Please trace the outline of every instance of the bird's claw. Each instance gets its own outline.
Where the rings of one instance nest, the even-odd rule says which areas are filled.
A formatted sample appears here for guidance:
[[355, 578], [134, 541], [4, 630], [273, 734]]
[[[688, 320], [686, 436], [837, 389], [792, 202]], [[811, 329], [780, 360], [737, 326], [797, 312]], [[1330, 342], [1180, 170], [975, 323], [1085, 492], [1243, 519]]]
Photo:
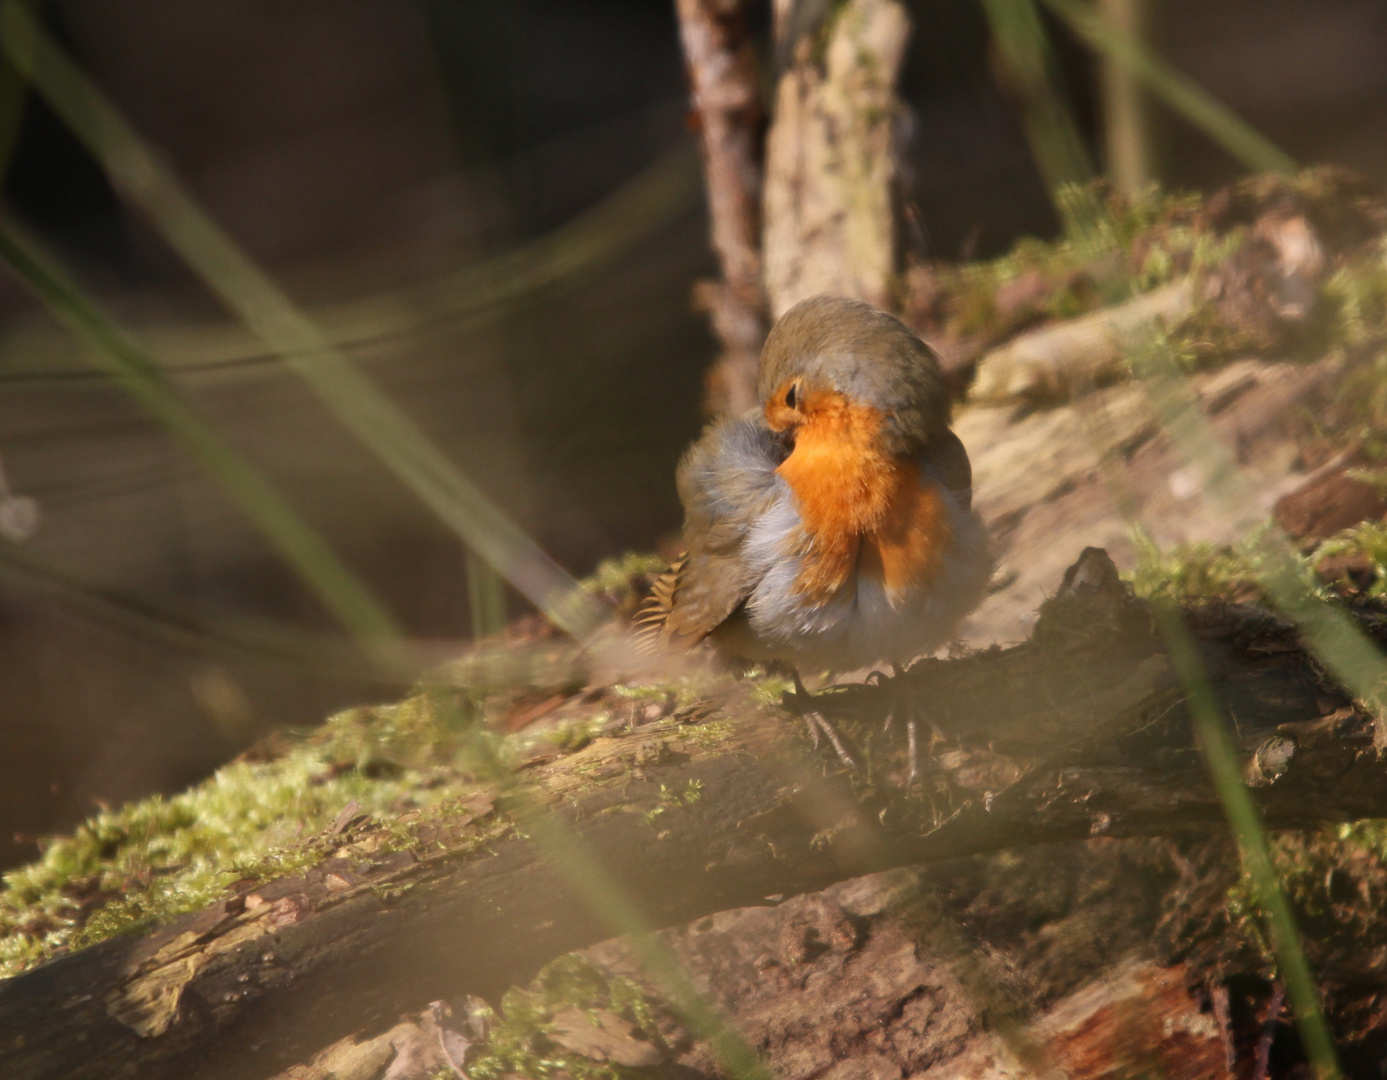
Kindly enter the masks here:
[[891, 690], [892, 701], [881, 730], [883, 735], [889, 733], [894, 721], [898, 718], [904, 721], [906, 737], [906, 766], [905, 787], [913, 787], [921, 778], [921, 767], [919, 737], [919, 723], [922, 718], [931, 732], [931, 746], [938, 733], [927, 717], [922, 715], [909, 682], [903, 678], [909, 669], [893, 664], [893, 675], [888, 676], [875, 671], [868, 676], [867, 681], [880, 688]]
[[810, 712], [804, 715], [808, 723], [815, 748], [819, 745], [818, 732], [822, 733], [834, 750], [840, 762], [848, 769], [855, 772], [859, 770], [858, 764], [846, 747], [841, 737], [834, 726], [828, 719], [818, 712]]
[[919, 764], [917, 729], [916, 720], [912, 717], [906, 722], [907, 738], [907, 748], [908, 770], [906, 780], [906, 787], [913, 786], [919, 778], [920, 771]]

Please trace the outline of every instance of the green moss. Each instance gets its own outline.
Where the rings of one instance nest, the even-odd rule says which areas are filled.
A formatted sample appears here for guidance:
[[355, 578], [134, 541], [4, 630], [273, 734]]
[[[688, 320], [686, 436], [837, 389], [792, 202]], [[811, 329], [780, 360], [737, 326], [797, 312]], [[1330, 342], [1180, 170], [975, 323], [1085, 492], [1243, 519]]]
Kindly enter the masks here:
[[1333, 313], [1335, 333], [1332, 343], [1344, 347], [1352, 347], [1378, 340], [1387, 326], [1387, 240], [1383, 240], [1376, 249], [1357, 259], [1348, 262], [1333, 273], [1323, 287], [1322, 296]]
[[1245, 600], [1261, 594], [1258, 584], [1259, 562], [1249, 549], [1201, 542], [1152, 552], [1143, 560], [1131, 578], [1134, 592], [1141, 598], [1174, 600], [1219, 598], [1230, 600]]
[[663, 783], [660, 784], [656, 805], [644, 814], [647, 823], [654, 823], [657, 818], [669, 810], [693, 805], [702, 800], [703, 782], [698, 779], [690, 779], [682, 788], [674, 789]]
[[[612, 717], [606, 710], [569, 720], [558, 729], [504, 736], [486, 723], [494, 700], [452, 684], [445, 675], [398, 704], [346, 710], [310, 734], [277, 738], [273, 746], [224, 767], [206, 781], [177, 796], [155, 796], [90, 818], [70, 835], [50, 840], [37, 862], [6, 874], [0, 892], [0, 977], [14, 975], [57, 954], [207, 906], [240, 880], [261, 881], [289, 874], [318, 862], [345, 839], [325, 836], [324, 828], [348, 806], [374, 819], [374, 842], [389, 848], [425, 844], [433, 819], [406, 814], [474, 789], [478, 761], [513, 764], [526, 759], [536, 736], [563, 752], [575, 752], [608, 726]], [[728, 677], [701, 671], [658, 687], [622, 687], [626, 697], [656, 696], [681, 708], [694, 707]], [[673, 735], [716, 741], [727, 726], [669, 722]], [[695, 784], [670, 796], [687, 804], [701, 797]], [[496, 834], [484, 829], [478, 843]]]
[[639, 683], [619, 684], [612, 687], [613, 694], [621, 698], [638, 701], [673, 703], [677, 696], [677, 681], [669, 683]]
[[[1371, 438], [1387, 419], [1387, 304], [1387, 241], [1338, 265], [1319, 288], [1318, 303], [1311, 318], [1300, 325], [1271, 332], [1263, 328], [1235, 325], [1213, 305], [1199, 306], [1178, 325], [1169, 329], [1169, 345], [1187, 372], [1209, 368], [1240, 354], [1266, 354], [1269, 350], [1288, 358], [1328, 358], [1340, 360], [1345, 370], [1330, 407], [1319, 412], [1338, 418], [1337, 425], [1343, 427], [1346, 419], [1358, 427], [1355, 438]], [[1209, 248], [1201, 261], [1211, 267], [1231, 255], [1243, 237], [1234, 232]]]
[[613, 1080], [636, 1072], [568, 1052], [547, 1039], [553, 1016], [566, 1009], [602, 1010], [624, 1017], [639, 1031], [652, 1037], [657, 1030], [655, 1010], [638, 985], [629, 979], [608, 977], [592, 962], [574, 953], [548, 963], [528, 989], [513, 988], [504, 995], [499, 1014], [492, 1019], [489, 1039], [479, 1054], [468, 1062], [468, 1074], [476, 1080], [500, 1080], [503, 1076], [539, 1078], [565, 1073], [577, 1080]]
[[[1237, 241], [1234, 236], [1213, 234], [1195, 226], [1199, 196], [1167, 194], [1154, 187], [1136, 198], [1125, 198], [1104, 187], [1070, 187], [1060, 191], [1061, 217], [1068, 224], [1065, 233], [1054, 242], [1025, 237], [1002, 258], [939, 270], [940, 283], [948, 296], [949, 330], [953, 336], [1003, 336], [1034, 322], [1068, 319], [1130, 297], [1222, 260]], [[999, 299], [1013, 285], [1012, 298], [1003, 311]]]
[[633, 617], [641, 603], [648, 594], [656, 577], [669, 567], [668, 560], [658, 554], [633, 552], [602, 561], [591, 575], [579, 582], [586, 592], [602, 599], [620, 615], [629, 618]]
[[265, 880], [287, 874], [322, 859], [325, 850], [315, 838], [343, 810], [354, 803], [362, 813], [386, 817], [433, 804], [466, 788], [466, 773], [457, 763], [461, 709], [440, 709], [418, 697], [390, 707], [352, 709], [335, 717], [271, 762], [234, 762], [179, 796], [157, 796], [93, 816], [68, 836], [49, 841], [39, 861], [6, 874], [0, 892], [0, 976], [13, 975], [52, 955], [203, 907], [240, 879]]
[[630, 589], [634, 583], [639, 584], [641, 578], [663, 572], [668, 567], [668, 561], [662, 556], [652, 553], [629, 552], [623, 555], [607, 559], [601, 562], [591, 575], [580, 583], [585, 590], [594, 594], [608, 594]]
[[718, 745], [730, 736], [735, 727], [734, 721], [727, 718], [721, 719], [705, 720], [695, 724], [681, 724], [671, 730], [669, 734], [682, 741], [701, 747], [710, 747]]
[[586, 685], [591, 674], [583, 651], [570, 639], [564, 638], [535, 642], [517, 642], [493, 637], [475, 645], [463, 656], [430, 673], [428, 679], [429, 686], [447, 686], [470, 692], [482, 698], [493, 698], [538, 690], [574, 692]]
[[658, 701], [673, 705], [676, 709], [687, 708], [707, 699], [718, 691], [725, 690], [730, 682], [731, 676], [710, 666], [696, 668], [685, 675], [653, 682], [620, 684], [613, 687], [613, 693], [619, 697], [639, 701]]
[[590, 744], [595, 737], [603, 732], [611, 719], [611, 715], [604, 710], [588, 716], [566, 719], [554, 727], [540, 733], [543, 741], [549, 743], [562, 753], [575, 753]]
[[[1359, 953], [1387, 945], [1387, 930], [1379, 917], [1387, 879], [1387, 820], [1369, 819], [1311, 830], [1281, 833], [1272, 837], [1272, 857], [1281, 885], [1293, 907], [1301, 931], [1312, 954], [1343, 948]], [[1256, 890], [1246, 871], [1228, 893], [1226, 908], [1232, 933], [1257, 955], [1270, 975], [1274, 968], [1274, 952], [1260, 913]]]
[[[1265, 559], [1258, 551], [1260, 540], [1255, 534], [1247, 543], [1235, 546], [1204, 543], [1181, 545], [1161, 551], [1151, 550], [1131, 578], [1134, 591], [1141, 598], [1178, 600], [1215, 599], [1244, 602], [1265, 600], [1261, 581], [1266, 574]], [[1335, 590], [1315, 576], [1315, 568], [1327, 559], [1351, 556], [1366, 563], [1376, 576], [1364, 595], [1376, 599], [1387, 598], [1387, 522], [1370, 521], [1357, 524], [1319, 543], [1308, 553], [1293, 556], [1305, 589], [1324, 600], [1336, 599]]]
[[784, 695], [793, 689], [793, 684], [790, 679], [779, 676], [768, 675], [754, 682], [752, 690], [752, 698], [758, 705], [779, 707]]
[[1379, 457], [1387, 456], [1387, 368], [1387, 240], [1374, 251], [1341, 267], [1331, 276], [1323, 288], [1327, 323], [1324, 352], [1340, 357], [1344, 370], [1326, 414], [1341, 431], [1341, 438], [1359, 439], [1369, 451]]
[[1376, 577], [1367, 590], [1367, 596], [1375, 598], [1387, 598], [1387, 523], [1378, 521], [1361, 523], [1323, 542], [1316, 550], [1311, 561], [1317, 563], [1322, 559], [1347, 555], [1357, 556], [1368, 562]]

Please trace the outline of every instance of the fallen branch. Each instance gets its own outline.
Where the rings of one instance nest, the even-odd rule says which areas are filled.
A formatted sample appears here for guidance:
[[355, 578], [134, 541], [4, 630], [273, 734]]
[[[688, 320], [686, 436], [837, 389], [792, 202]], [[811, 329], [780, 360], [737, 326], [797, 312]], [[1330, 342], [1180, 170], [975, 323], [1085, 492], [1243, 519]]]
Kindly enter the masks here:
[[[904, 725], [881, 729], [896, 692], [867, 685], [829, 693], [816, 702], [863, 751], [863, 773], [822, 772], [781, 710], [756, 704], [745, 683], [709, 704], [724, 716], [688, 726], [666, 721], [611, 738], [531, 771], [535, 792], [574, 824], [587, 846], [657, 925], [674, 925], [776, 894], [806, 892], [867, 871], [1019, 846], [1086, 837], [1168, 834], [1221, 821], [1222, 812], [1191, 744], [1182, 700], [1142, 603], [1127, 598], [1114, 573], [1063, 592], [1046, 605], [1031, 642], [956, 660], [918, 663], [907, 676], [913, 698], [941, 735], [920, 789], [907, 790]], [[506, 823], [504, 807], [479, 794], [413, 823], [366, 830], [309, 872], [245, 892], [142, 937], [113, 939], [0, 985], [0, 1051], [9, 1077], [264, 1077], [352, 1031], [388, 1028], [401, 1012], [429, 1000], [469, 993], [492, 998], [554, 956], [608, 937], [611, 931]], [[1285, 626], [1260, 611], [1222, 607], [1195, 613], [1204, 659], [1243, 739], [1247, 771], [1269, 824], [1280, 827], [1387, 814], [1387, 768], [1372, 748], [1372, 722], [1323, 681]]]
[[991, 404], [1013, 401], [1048, 402], [1068, 399], [1125, 374], [1125, 356], [1134, 348], [1147, 343], [1161, 325], [1174, 325], [1193, 311], [1195, 292], [1193, 282], [1187, 278], [1112, 307], [1101, 309], [1084, 316], [1027, 332], [981, 357], [969, 396], [973, 402]]

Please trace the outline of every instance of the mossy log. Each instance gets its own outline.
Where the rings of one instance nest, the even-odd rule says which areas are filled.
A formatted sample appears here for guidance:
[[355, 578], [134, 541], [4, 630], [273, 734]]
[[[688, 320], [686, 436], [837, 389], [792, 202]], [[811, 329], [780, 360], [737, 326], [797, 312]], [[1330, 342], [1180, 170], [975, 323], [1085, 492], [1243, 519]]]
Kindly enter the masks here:
[[[827, 693], [814, 703], [854, 742], [863, 765], [855, 772], [809, 752], [796, 724], [742, 683], [713, 703], [725, 718], [680, 726], [673, 720], [595, 742], [578, 752], [528, 770], [535, 793], [570, 821], [592, 853], [657, 925], [676, 925], [710, 913], [814, 889], [872, 870], [1075, 838], [1169, 834], [1216, 825], [1223, 817], [1191, 738], [1182, 698], [1144, 604], [1129, 595], [1104, 555], [1090, 551], [1043, 610], [1030, 642], [954, 660], [917, 663], [898, 685], [853, 687]], [[607, 938], [613, 930], [507, 821], [508, 803], [478, 793], [408, 831], [343, 829], [343, 847], [306, 873], [247, 890], [146, 935], [109, 940], [0, 985], [0, 1054], [8, 1078], [265, 1077], [351, 1031], [387, 1028], [401, 1012], [435, 998], [472, 993], [492, 997], [561, 953]], [[1387, 814], [1387, 766], [1373, 748], [1373, 721], [1327, 681], [1285, 624], [1256, 609], [1217, 605], [1190, 611], [1190, 621], [1225, 710], [1236, 717], [1249, 777], [1269, 824], [1280, 827]], [[906, 701], [938, 731], [919, 786], [906, 787], [904, 723], [882, 730], [882, 717]]]

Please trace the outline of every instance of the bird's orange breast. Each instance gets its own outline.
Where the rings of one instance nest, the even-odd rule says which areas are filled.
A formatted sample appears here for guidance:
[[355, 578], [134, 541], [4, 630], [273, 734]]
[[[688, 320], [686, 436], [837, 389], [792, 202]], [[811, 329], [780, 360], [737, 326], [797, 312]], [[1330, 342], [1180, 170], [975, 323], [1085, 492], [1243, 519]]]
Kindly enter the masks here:
[[[868, 405], [853, 403], [835, 392], [819, 392], [804, 402], [792, 452], [777, 469], [795, 495], [805, 536], [803, 566], [795, 588], [810, 601], [825, 602], [858, 571], [880, 579], [890, 597], [898, 596], [934, 577], [952, 538], [939, 486], [921, 483], [920, 466], [915, 460], [887, 455], [880, 448], [881, 413]], [[768, 419], [775, 428], [777, 419], [768, 411]]]

